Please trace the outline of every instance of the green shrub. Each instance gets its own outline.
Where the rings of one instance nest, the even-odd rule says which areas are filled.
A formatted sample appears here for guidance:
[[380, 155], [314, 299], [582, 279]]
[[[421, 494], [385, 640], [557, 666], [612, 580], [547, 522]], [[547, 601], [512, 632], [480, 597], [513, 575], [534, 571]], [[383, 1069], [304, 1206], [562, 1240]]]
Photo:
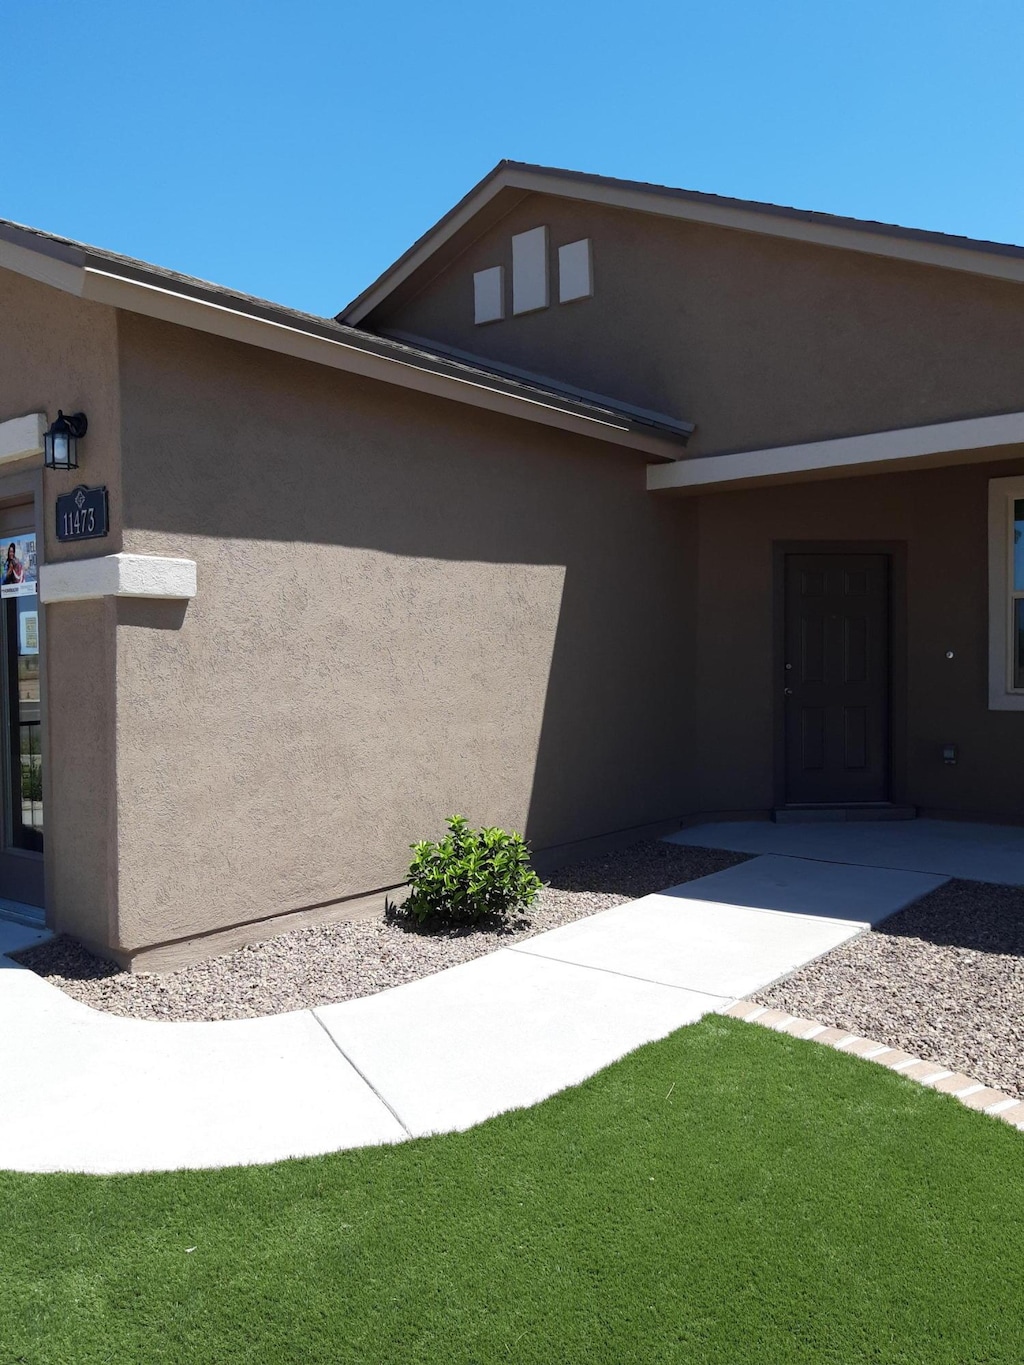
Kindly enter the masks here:
[[493, 828], [471, 829], [465, 817], [454, 815], [447, 820], [449, 832], [440, 842], [420, 841], [412, 845], [414, 856], [407, 875], [411, 892], [402, 909], [420, 923], [431, 918], [446, 924], [477, 923], [482, 917], [504, 919], [514, 912], [527, 909], [543, 885], [529, 865], [529, 848], [520, 835]]

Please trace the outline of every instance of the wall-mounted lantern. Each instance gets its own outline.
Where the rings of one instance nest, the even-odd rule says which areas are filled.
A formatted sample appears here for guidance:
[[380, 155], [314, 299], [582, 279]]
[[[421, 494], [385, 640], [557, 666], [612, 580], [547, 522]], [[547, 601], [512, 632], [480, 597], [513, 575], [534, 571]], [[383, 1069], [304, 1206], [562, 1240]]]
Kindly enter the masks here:
[[66, 417], [60, 409], [57, 418], [44, 434], [44, 462], [46, 467], [57, 470], [69, 470], [78, 468], [77, 444], [79, 439], [85, 435], [88, 425], [86, 415], [80, 412]]

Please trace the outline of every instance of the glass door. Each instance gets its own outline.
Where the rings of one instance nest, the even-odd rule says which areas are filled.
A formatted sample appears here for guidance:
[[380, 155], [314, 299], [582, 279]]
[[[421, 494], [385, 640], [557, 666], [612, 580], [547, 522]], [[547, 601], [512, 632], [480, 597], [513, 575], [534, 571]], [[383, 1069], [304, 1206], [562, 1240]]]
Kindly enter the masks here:
[[0, 704], [3, 744], [0, 845], [0, 899], [37, 907], [43, 906], [43, 874], [42, 855], [44, 833], [42, 724], [41, 719], [41, 636], [38, 591], [37, 539], [32, 516], [32, 506], [0, 508]]

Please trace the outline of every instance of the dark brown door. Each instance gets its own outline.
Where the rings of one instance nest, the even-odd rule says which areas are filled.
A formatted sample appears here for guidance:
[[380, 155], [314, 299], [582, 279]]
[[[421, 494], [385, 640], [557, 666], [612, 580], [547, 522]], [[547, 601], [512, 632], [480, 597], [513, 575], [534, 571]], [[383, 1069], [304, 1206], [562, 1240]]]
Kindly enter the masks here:
[[785, 656], [782, 683], [784, 691], [786, 804], [848, 804], [882, 802], [889, 800], [890, 566], [886, 554], [794, 554], [785, 556]]

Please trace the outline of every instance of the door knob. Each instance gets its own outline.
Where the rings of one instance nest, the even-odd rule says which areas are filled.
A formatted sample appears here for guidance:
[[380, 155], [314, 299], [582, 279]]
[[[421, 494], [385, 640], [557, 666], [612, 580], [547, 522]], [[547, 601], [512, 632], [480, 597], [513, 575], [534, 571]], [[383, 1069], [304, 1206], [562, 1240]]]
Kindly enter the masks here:
[[793, 689], [790, 687], [784, 687], [784, 695], [789, 696], [793, 696]]

